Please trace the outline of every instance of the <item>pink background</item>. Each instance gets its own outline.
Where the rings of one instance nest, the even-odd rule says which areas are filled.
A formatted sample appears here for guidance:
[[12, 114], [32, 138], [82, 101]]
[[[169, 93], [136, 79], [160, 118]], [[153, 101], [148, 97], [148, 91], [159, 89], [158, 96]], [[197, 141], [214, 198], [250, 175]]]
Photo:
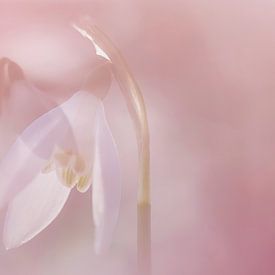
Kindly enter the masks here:
[[[123, 53], [142, 89], [147, 104], [151, 133], [152, 163], [152, 241], [154, 274], [163, 275], [233, 275], [275, 274], [275, 156], [275, 81], [275, 2], [270, 0], [217, 0], [209, 1], [197, 0], [151, 1], [147, 0], [79, 1], [52, 1], [0, 1], [0, 56], [6, 56], [19, 63], [33, 82], [55, 97], [60, 98], [74, 91], [81, 81], [82, 74], [96, 65], [97, 61], [93, 47], [70, 28], [69, 23], [82, 15], [89, 15], [97, 25], [109, 35]], [[135, 136], [123, 99], [115, 84], [112, 90], [106, 101], [106, 107], [119, 148], [123, 171], [123, 196], [120, 216], [111, 251], [106, 255], [98, 257], [93, 253], [93, 226], [91, 216], [90, 193], [80, 194], [74, 192], [61, 214], [47, 229], [29, 243], [17, 249], [6, 252], [2, 244], [0, 248], [0, 275], [44, 275], [105, 274], [124, 275], [133, 273], [136, 254], [136, 208], [137, 166]], [[0, 211], [0, 224], [2, 229], [5, 211]]]

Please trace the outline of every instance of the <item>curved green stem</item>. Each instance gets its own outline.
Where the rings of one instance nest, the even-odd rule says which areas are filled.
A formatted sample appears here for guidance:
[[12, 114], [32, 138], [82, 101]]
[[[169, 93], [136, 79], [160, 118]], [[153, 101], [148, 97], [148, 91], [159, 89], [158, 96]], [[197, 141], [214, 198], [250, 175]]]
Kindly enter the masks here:
[[151, 266], [151, 229], [150, 184], [150, 147], [149, 130], [146, 109], [143, 97], [140, 89], [136, 81], [131, 73], [125, 60], [119, 51], [105, 34], [95, 26], [87, 24], [83, 26], [73, 25], [73, 27], [92, 42], [96, 49], [98, 55], [100, 55], [109, 61], [112, 67], [112, 71], [121, 89], [126, 100], [127, 106], [135, 125], [139, 155], [139, 178], [137, 202], [138, 212], [138, 226], [137, 230], [138, 252], [138, 262], [140, 273], [138, 274], [145, 275], [150, 274]]

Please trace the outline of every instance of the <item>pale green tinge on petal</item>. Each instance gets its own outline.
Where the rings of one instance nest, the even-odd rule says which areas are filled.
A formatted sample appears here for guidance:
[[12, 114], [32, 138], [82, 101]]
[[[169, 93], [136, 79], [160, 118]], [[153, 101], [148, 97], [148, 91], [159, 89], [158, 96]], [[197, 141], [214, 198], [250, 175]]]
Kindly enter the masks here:
[[103, 106], [102, 105], [98, 108], [96, 122], [96, 133], [95, 156], [93, 174], [92, 192], [93, 208], [93, 215], [95, 227], [95, 249], [96, 253], [102, 253], [108, 249], [112, 240], [114, 230], [117, 222], [119, 211], [121, 195], [121, 179], [118, 155], [116, 145], [113, 138], [105, 117]]
[[47, 174], [40, 174], [21, 192], [17, 195], [9, 205], [5, 221], [3, 240], [6, 249], [9, 249], [17, 247], [30, 240], [44, 229], [55, 219], [62, 209], [69, 195], [71, 189], [68, 188], [58, 183], [55, 172], [52, 172]]

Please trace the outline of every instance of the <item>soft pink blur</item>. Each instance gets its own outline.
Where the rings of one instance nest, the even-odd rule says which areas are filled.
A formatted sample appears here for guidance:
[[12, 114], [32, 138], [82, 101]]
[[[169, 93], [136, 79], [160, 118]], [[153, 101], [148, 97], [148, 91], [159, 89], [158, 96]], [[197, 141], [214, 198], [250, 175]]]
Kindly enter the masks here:
[[[123, 53], [142, 89], [147, 106], [151, 132], [152, 164], [152, 232], [153, 264], [154, 274], [218, 275], [275, 274], [274, 254], [275, 250], [275, 122], [274, 76], [275, 72], [275, 2], [270, 0], [234, 1], [217, 0], [211, 1], [196, 0], [168, 1], [156, 0], [68, 1], [55, 4], [42, 1], [38, 4], [27, 1], [1, 1], [0, 3], [0, 56], [6, 56], [19, 64], [34, 83], [55, 98], [61, 98], [74, 91], [83, 82], [83, 74], [89, 73], [98, 62], [93, 47], [70, 28], [70, 22], [83, 14], [92, 17], [95, 23], [109, 35]], [[1, 245], [0, 250], [0, 272], [9, 275], [50, 274], [54, 275], [93, 274], [103, 275], [108, 274], [121, 275], [132, 274], [136, 259], [136, 207], [137, 167], [135, 135], [122, 97], [115, 83], [105, 103], [119, 147], [123, 171], [123, 190], [122, 207], [113, 245], [111, 250], [106, 256], [95, 256], [93, 250], [93, 231], [90, 194], [83, 195], [74, 192], [64, 210], [54, 223], [36, 238], [20, 248], [6, 252]], [[4, 218], [3, 210], [0, 214], [1, 226]]]

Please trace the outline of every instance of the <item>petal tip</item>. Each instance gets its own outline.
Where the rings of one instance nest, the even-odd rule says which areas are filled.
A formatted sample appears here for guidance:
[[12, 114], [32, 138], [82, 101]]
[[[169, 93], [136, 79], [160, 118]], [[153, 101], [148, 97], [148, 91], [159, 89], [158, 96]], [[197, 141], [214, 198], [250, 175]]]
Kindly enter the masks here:
[[3, 239], [3, 243], [6, 250], [8, 251], [12, 249], [17, 248], [23, 244], [23, 243], [18, 240], [11, 238], [11, 236], [9, 236], [9, 234], [5, 231], [4, 230]]

